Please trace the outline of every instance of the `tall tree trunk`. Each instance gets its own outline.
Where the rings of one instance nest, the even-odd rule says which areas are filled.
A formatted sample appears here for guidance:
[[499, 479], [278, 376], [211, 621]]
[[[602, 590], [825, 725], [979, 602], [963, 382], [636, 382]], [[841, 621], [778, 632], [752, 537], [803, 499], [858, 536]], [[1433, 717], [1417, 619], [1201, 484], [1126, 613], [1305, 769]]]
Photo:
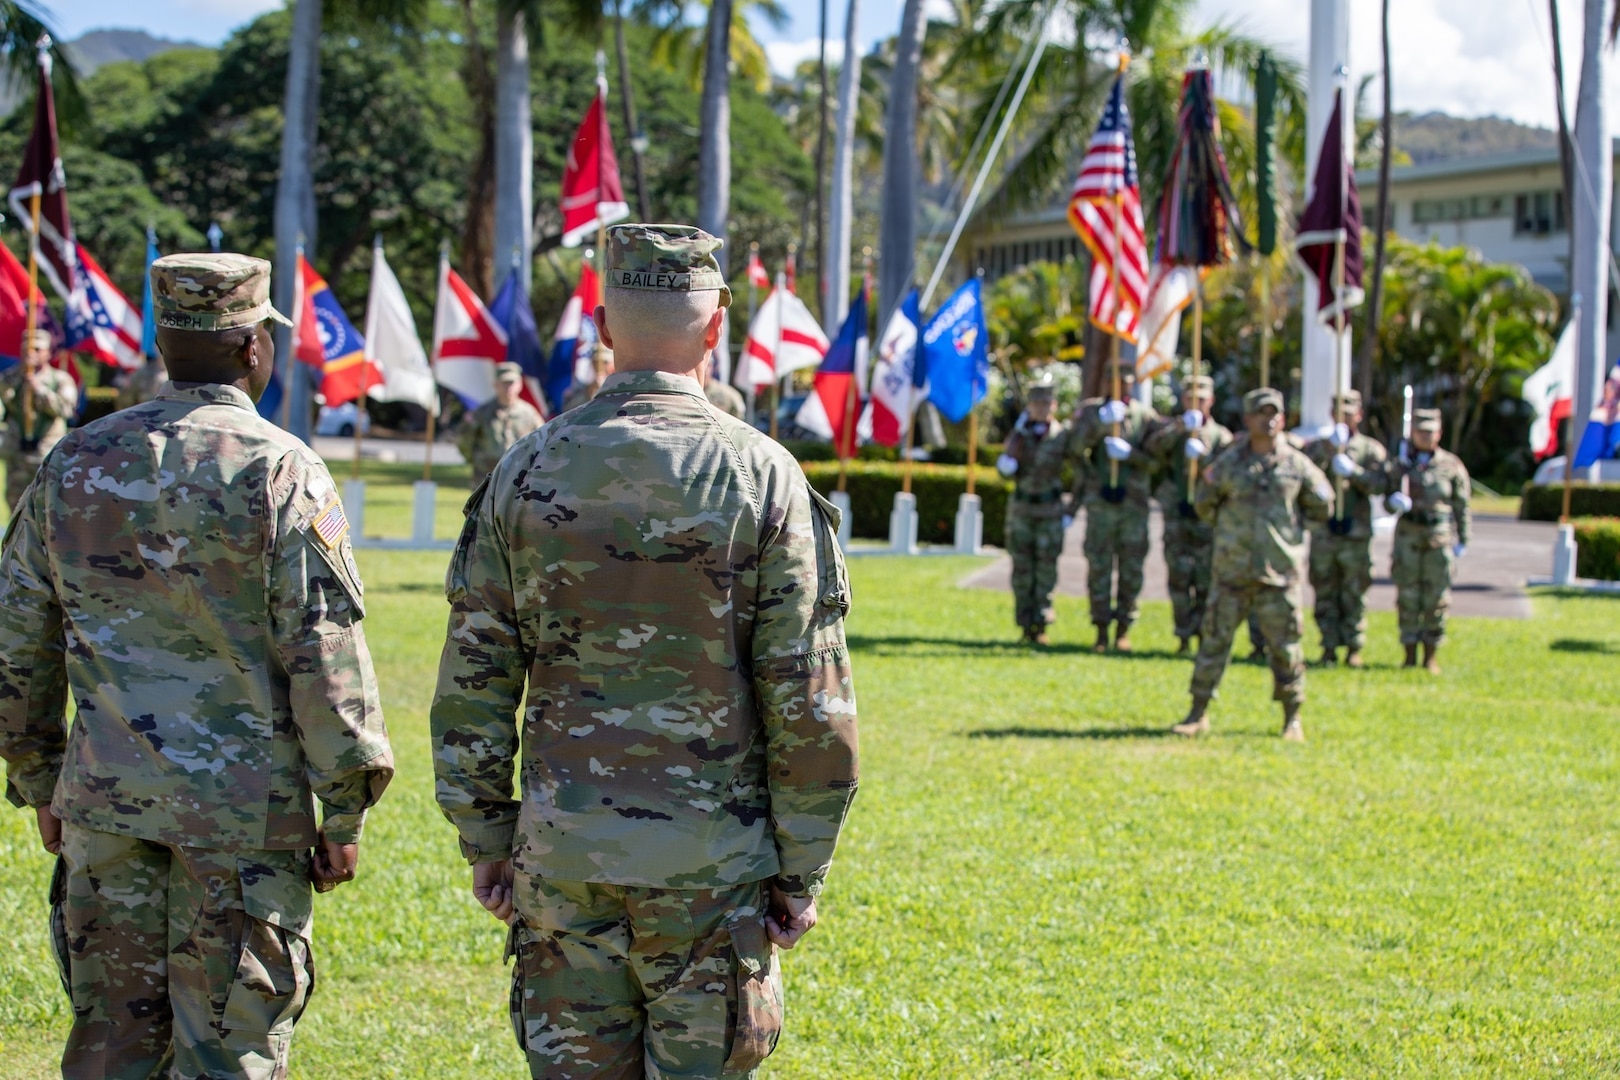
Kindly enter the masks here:
[[[320, 34], [322, 14], [322, 0], [297, 0], [293, 12], [284, 98], [284, 122], [274, 210], [275, 261], [273, 279], [274, 301], [279, 311], [293, 312], [297, 275], [297, 251], [301, 241], [314, 248], [316, 220], [313, 211], [312, 162], [318, 111]], [[309, 435], [309, 382], [294, 360], [290, 329], [277, 325], [275, 339], [283, 391], [287, 396], [288, 431], [307, 442]]]
[[[704, 74], [700, 107], [700, 153], [698, 185], [698, 226], [713, 235], [724, 239], [728, 230], [730, 182], [730, 159], [729, 46], [733, 7], [732, 0], [715, 0], [710, 9], [707, 31]], [[728, 260], [722, 252], [722, 269]]]
[[[1562, 53], [1560, 20], [1557, 0], [1548, 0], [1550, 17], [1556, 103], [1556, 109], [1562, 188], [1566, 225], [1573, 219], [1573, 170], [1572, 137], [1568, 122], [1566, 103], [1566, 84]], [[1574, 246], [1574, 231], [1569, 229], [1569, 272], [1573, 274]]]
[[644, 158], [634, 104], [621, 5], [621, 0], [614, 0], [613, 9], [620, 95], [626, 135], [630, 141], [638, 211], [642, 222], [654, 221], [646, 184]]
[[474, 110], [474, 120], [478, 141], [468, 181], [466, 211], [460, 250], [461, 273], [476, 292], [486, 298], [491, 296], [492, 249], [494, 225], [496, 97], [495, 81], [491, 73], [487, 54], [480, 39], [472, 0], [462, 0], [462, 7], [466, 50], [463, 58], [462, 77]]
[[529, 47], [525, 13], [518, 11], [507, 17], [498, 16], [496, 76], [495, 173], [493, 276], [495, 285], [503, 283], [515, 262], [524, 296], [530, 292], [532, 261], [533, 146], [529, 84]]
[[844, 41], [844, 58], [839, 77], [836, 134], [830, 183], [831, 197], [828, 213], [828, 255], [823, 273], [826, 292], [823, 302], [823, 321], [829, 335], [835, 334], [846, 316], [849, 304], [853, 226], [853, 160], [860, 81], [861, 60], [857, 39], [859, 0], [848, 0]]
[[912, 283], [915, 269], [919, 164], [917, 147], [918, 75], [927, 23], [922, 0], [905, 0], [889, 94], [883, 161], [880, 284], [880, 298], [884, 316], [879, 325], [886, 326], [890, 315], [898, 307]]
[[1606, 353], [1613, 156], [1605, 117], [1607, 0], [1584, 0], [1583, 51], [1574, 140], [1579, 153], [1574, 185], [1573, 244], [1573, 290], [1582, 297], [1570, 449], [1578, 447], [1604, 377], [1603, 365]]
[[1392, 217], [1389, 204], [1390, 194], [1392, 148], [1392, 75], [1390, 32], [1390, 0], [1382, 0], [1382, 87], [1381, 148], [1378, 185], [1378, 215], [1376, 225], [1375, 250], [1367, 307], [1366, 323], [1360, 363], [1361, 392], [1365, 408], [1373, 404], [1374, 368], [1377, 357], [1378, 336], [1381, 314], [1383, 283], [1382, 279], [1386, 258], [1386, 240]]
[[827, 56], [828, 0], [819, 0], [818, 121], [815, 149], [816, 181], [814, 207], [814, 238], [801, 236], [801, 248], [815, 252], [814, 280], [817, 284], [817, 297], [822, 309], [823, 322], [827, 322], [828, 299], [826, 225], [828, 211], [826, 200], [827, 189], [826, 168], [827, 133], [829, 114]]

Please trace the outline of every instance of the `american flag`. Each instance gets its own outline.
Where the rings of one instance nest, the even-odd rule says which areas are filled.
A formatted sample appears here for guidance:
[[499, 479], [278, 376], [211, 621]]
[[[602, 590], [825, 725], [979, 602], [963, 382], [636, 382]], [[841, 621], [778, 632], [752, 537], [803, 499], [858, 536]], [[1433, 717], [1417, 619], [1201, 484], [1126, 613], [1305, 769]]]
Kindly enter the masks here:
[[[1069, 205], [1069, 219], [1093, 255], [1090, 312], [1091, 321], [1104, 330], [1134, 341], [1147, 288], [1147, 253], [1137, 165], [1121, 75], [1114, 84], [1107, 105], [1080, 168]], [[1119, 258], [1117, 297], [1112, 286], [1112, 266], [1117, 246]]]

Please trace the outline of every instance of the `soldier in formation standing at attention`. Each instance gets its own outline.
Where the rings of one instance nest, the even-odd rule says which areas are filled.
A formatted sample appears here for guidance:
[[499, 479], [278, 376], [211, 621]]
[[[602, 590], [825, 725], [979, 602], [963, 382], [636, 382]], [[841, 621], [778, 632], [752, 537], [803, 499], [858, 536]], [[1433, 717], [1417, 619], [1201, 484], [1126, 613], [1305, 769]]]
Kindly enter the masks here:
[[1386, 452], [1381, 445], [1358, 431], [1363, 412], [1360, 392], [1348, 389], [1337, 396], [1336, 423], [1331, 434], [1308, 445], [1306, 453], [1317, 467], [1335, 478], [1335, 512], [1327, 521], [1312, 526], [1308, 573], [1315, 597], [1314, 616], [1322, 638], [1324, 665], [1337, 664], [1339, 648], [1345, 649], [1347, 667], [1363, 668], [1367, 626], [1365, 600], [1372, 583], [1372, 497], [1383, 495], [1387, 489]]
[[1149, 545], [1149, 523], [1154, 462], [1143, 444], [1157, 417], [1152, 408], [1130, 397], [1135, 378], [1131, 361], [1119, 360], [1117, 364], [1124, 400], [1090, 401], [1081, 404], [1070, 431], [1069, 454], [1075, 465], [1075, 504], [1083, 503], [1086, 513], [1084, 552], [1087, 561], [1090, 615], [1097, 632], [1094, 652], [1107, 651], [1110, 623], [1115, 625], [1114, 648], [1130, 652], [1129, 631], [1136, 621]]
[[78, 395], [72, 377], [63, 371], [49, 366], [53, 344], [49, 331], [37, 330], [24, 337], [22, 362], [0, 374], [0, 403], [5, 416], [6, 507], [14, 513], [20, 499], [46, 456], [67, 431], [67, 422], [77, 409]]
[[1214, 398], [1213, 380], [1207, 375], [1188, 380], [1182, 396], [1183, 413], [1156, 426], [1147, 441], [1147, 452], [1158, 461], [1162, 476], [1155, 493], [1163, 515], [1163, 548], [1179, 654], [1189, 653], [1190, 641], [1199, 631], [1210, 588], [1213, 552], [1213, 529], [1198, 517], [1195, 505], [1187, 500], [1187, 474], [1189, 464], [1199, 470], [1232, 442], [1232, 433], [1211, 417]]
[[431, 718], [438, 800], [473, 867], [473, 893], [500, 920], [513, 919], [511, 1019], [534, 1078], [747, 1077], [775, 1047], [784, 1015], [777, 947], [793, 948], [817, 922], [816, 904], [857, 782], [855, 697], [843, 623], [851, 598], [837, 539], [837, 510], [813, 492], [795, 459], [765, 434], [708, 406], [698, 379], [731, 298], [715, 257], [722, 241], [686, 225], [620, 225], [608, 229], [605, 303], [594, 312], [604, 343], [615, 347], [619, 367], [592, 401], [555, 419], [515, 447], [474, 495], [446, 580], [451, 615]]
[[1304, 572], [1307, 523], [1325, 520], [1333, 508], [1333, 492], [1325, 476], [1283, 437], [1283, 398], [1274, 388], [1259, 388], [1244, 396], [1245, 433], [1206, 468], [1198, 490], [1197, 511], [1214, 528], [1213, 583], [1202, 626], [1191, 686], [1192, 706], [1186, 718], [1170, 730], [1189, 737], [1208, 731], [1207, 709], [1224, 674], [1235, 634], [1252, 610], [1258, 614], [1274, 679], [1274, 698], [1284, 706], [1283, 738], [1304, 741], [1299, 712], [1305, 696], [1300, 589]]
[[1014, 481], [1014, 489], [1007, 503], [1005, 523], [1006, 542], [1012, 561], [1012, 584], [1016, 619], [1026, 642], [1047, 645], [1046, 629], [1054, 619], [1051, 597], [1057, 583], [1059, 558], [1070, 519], [1063, 504], [1062, 474], [1066, 458], [1068, 428], [1062, 421], [1053, 419], [1055, 391], [1049, 375], [1029, 388], [1026, 408], [1016, 422], [997, 461], [998, 472]]
[[1391, 575], [1397, 588], [1397, 606], [1401, 641], [1405, 650], [1404, 667], [1416, 667], [1418, 645], [1423, 647], [1422, 665], [1431, 673], [1439, 674], [1438, 649], [1444, 641], [1454, 562], [1465, 554], [1470, 534], [1470, 477], [1460, 458], [1439, 447], [1442, 425], [1439, 409], [1414, 410], [1410, 445], [1403, 445], [1398, 459], [1390, 465], [1388, 506], [1397, 514]]
[[472, 411], [461, 422], [457, 437], [458, 448], [471, 466], [474, 483], [489, 475], [509, 447], [542, 426], [544, 419], [534, 407], [520, 397], [522, 370], [516, 363], [505, 362], [498, 365], [495, 376], [495, 397]]
[[[159, 258], [151, 267], [159, 340], [175, 378], [156, 399], [71, 432], [48, 456], [8, 530], [0, 566], [0, 755], [7, 761], [7, 798], [34, 811], [42, 844], [59, 859], [51, 890], [53, 941], [73, 1020], [61, 1066], [64, 1077], [199, 1077], [277, 1080], [286, 1075], [290, 1039], [314, 985], [311, 881], [322, 892], [354, 877], [364, 817], [393, 776], [392, 761], [362, 622], [363, 597], [336, 488], [319, 457], [254, 411], [274, 368], [268, 319], [290, 324], [269, 305], [269, 262], [234, 254], [190, 254]], [[68, 738], [69, 694], [78, 711]]]

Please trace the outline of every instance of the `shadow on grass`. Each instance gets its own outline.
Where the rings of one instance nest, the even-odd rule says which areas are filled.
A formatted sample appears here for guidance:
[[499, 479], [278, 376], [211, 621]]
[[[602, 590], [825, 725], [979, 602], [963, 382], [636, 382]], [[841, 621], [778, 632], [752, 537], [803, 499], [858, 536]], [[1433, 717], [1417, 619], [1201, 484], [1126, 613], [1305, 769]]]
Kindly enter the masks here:
[[1046, 654], [1058, 655], [1090, 653], [1089, 647], [1076, 643], [1066, 643], [1043, 646], [1030, 646], [1016, 639], [951, 639], [904, 635], [878, 637], [862, 635], [851, 635], [846, 639], [850, 650], [872, 650], [899, 649], [916, 650], [919, 655], [950, 655], [954, 653], [997, 652], [1013, 655], [1024, 653], [1036, 656]]
[[1548, 647], [1553, 651], [1588, 654], [1615, 654], [1620, 653], [1620, 643], [1583, 639], [1562, 638], [1554, 640]]
[[444, 591], [444, 585], [440, 582], [397, 582], [369, 587], [366, 590], [368, 594], [409, 593], [433, 593], [442, 595]]
[[1111, 740], [1180, 738], [1164, 727], [1146, 727], [1110, 728], [1098, 727], [1079, 729], [1017, 727], [965, 731], [965, 737], [975, 739], [1001, 739], [1010, 738]]

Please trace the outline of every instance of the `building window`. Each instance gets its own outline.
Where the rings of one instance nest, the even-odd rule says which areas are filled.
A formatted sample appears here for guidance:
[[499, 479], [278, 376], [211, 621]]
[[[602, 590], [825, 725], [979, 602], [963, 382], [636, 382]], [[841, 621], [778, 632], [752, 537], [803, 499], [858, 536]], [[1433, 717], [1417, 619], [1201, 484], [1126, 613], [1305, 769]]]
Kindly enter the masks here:
[[1508, 217], [1510, 195], [1477, 195], [1440, 199], [1418, 199], [1413, 201], [1412, 216], [1415, 225]]
[[1522, 194], [1515, 196], [1514, 227], [1515, 235], [1543, 236], [1567, 231], [1562, 191], [1555, 190]]

